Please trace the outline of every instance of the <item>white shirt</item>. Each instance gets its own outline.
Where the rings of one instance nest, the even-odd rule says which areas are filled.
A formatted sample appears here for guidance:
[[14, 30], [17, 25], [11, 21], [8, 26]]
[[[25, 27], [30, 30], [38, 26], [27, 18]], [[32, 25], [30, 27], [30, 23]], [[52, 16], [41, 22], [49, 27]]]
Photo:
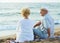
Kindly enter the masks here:
[[47, 29], [50, 28], [50, 32], [51, 36], [49, 37], [53, 37], [54, 33], [54, 19], [48, 14], [47, 14], [42, 18], [41, 22], [45, 25], [43, 26]]
[[34, 22], [32, 20], [28, 19], [24, 19], [18, 22], [20, 23], [17, 25], [19, 25], [17, 29], [17, 34], [16, 41], [18, 42], [31, 41], [34, 39], [33, 30]]

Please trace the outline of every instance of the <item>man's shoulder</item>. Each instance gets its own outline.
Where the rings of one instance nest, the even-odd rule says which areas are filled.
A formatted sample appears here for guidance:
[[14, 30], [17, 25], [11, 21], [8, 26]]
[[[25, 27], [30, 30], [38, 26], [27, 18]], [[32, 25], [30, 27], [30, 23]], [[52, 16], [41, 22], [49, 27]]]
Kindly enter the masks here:
[[47, 15], [45, 19], [48, 20], [48, 21], [53, 23], [54, 21], [55, 20], [51, 17], [53, 16]]
[[45, 17], [45, 18], [52, 19], [54, 19], [50, 16], [52, 15], [47, 14]]

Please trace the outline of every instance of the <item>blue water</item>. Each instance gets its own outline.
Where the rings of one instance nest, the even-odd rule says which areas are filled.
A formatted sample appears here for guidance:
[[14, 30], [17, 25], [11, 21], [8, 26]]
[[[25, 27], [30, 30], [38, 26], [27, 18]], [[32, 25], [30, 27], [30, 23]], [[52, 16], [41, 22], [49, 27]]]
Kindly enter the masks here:
[[29, 7], [31, 11], [31, 13], [30, 18], [36, 21], [36, 20], [40, 20], [40, 17], [39, 12], [41, 8], [47, 8], [49, 10], [49, 14], [53, 17], [55, 21], [55, 25], [58, 25], [60, 22], [60, 3], [0, 3], [0, 31], [7, 30], [15, 30], [16, 28], [17, 23], [20, 18], [21, 20], [20, 9], [24, 7]]

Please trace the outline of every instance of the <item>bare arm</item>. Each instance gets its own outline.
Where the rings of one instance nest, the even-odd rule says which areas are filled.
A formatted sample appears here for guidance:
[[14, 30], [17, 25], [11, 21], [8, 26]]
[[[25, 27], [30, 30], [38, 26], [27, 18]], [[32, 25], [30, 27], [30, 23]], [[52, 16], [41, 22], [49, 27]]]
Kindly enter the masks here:
[[47, 31], [48, 35], [48, 39], [50, 36], [50, 29], [49, 27]]
[[42, 22], [38, 22], [38, 23], [34, 25], [34, 28], [40, 25], [41, 23]]

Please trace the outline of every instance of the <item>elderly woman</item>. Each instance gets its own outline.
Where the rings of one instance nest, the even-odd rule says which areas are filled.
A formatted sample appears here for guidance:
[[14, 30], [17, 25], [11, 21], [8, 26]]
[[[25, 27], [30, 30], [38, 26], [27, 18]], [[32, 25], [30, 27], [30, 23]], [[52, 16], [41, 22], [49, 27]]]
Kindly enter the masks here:
[[34, 24], [32, 20], [30, 18], [29, 20], [30, 10], [29, 8], [24, 8], [21, 10], [21, 14], [23, 18], [23, 19], [19, 21], [17, 28], [17, 32], [16, 37], [17, 35], [16, 40], [16, 42], [23, 43], [30, 42], [28, 41], [33, 41], [34, 40], [33, 29]]
[[[20, 19], [16, 29], [17, 30], [16, 34], [16, 38], [15, 42], [18, 43], [26, 43], [34, 40], [34, 36], [33, 31], [34, 22], [30, 19], [29, 20], [30, 10], [29, 8], [22, 8], [21, 10], [21, 14], [23, 18], [21, 21]], [[14, 43], [13, 41], [11, 42], [10, 40], [10, 43], [12, 43], [13, 42]]]

